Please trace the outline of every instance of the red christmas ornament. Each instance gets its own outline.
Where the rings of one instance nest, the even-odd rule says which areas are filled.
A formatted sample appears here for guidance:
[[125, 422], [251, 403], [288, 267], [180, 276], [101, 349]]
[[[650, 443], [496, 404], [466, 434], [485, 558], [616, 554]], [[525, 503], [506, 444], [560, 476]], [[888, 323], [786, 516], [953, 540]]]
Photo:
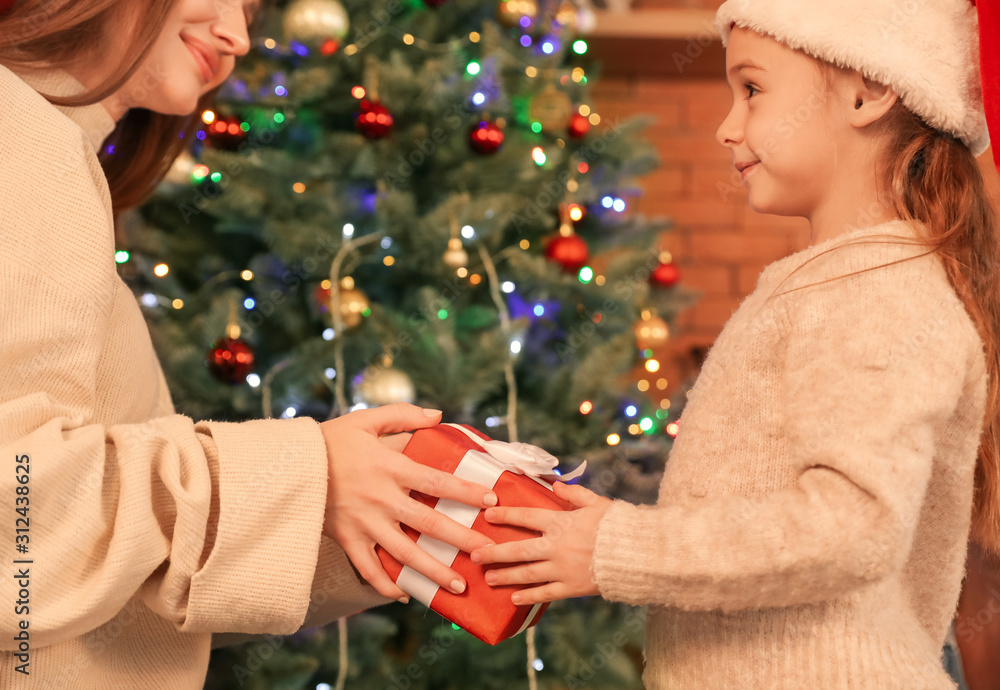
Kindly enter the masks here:
[[494, 153], [501, 147], [504, 141], [504, 133], [495, 123], [491, 122], [482, 121], [471, 128], [469, 132], [469, 142], [471, 147], [476, 151], [482, 154], [486, 155]]
[[206, 129], [208, 141], [213, 148], [234, 151], [238, 149], [239, 145], [245, 141], [247, 133], [242, 126], [242, 120], [234, 116], [218, 118], [208, 125]]
[[253, 369], [254, 353], [251, 347], [243, 340], [238, 338], [234, 339], [227, 336], [214, 341], [210, 346], [207, 355], [207, 364], [212, 375], [221, 382], [236, 385], [243, 383], [248, 375]]
[[360, 111], [356, 117], [356, 127], [367, 139], [376, 139], [384, 137], [391, 131], [393, 124], [393, 115], [380, 102], [363, 99], [360, 102]]
[[671, 287], [678, 282], [680, 274], [679, 268], [673, 262], [668, 263], [660, 263], [652, 272], [649, 279], [652, 284], [663, 287]]
[[590, 131], [591, 124], [588, 118], [577, 112], [571, 116], [568, 128], [568, 132], [569, 136], [575, 139], [581, 139]]
[[589, 250], [584, 240], [575, 233], [568, 236], [558, 235], [550, 239], [545, 249], [545, 256], [561, 265], [564, 271], [575, 272], [585, 265], [589, 257]]
[[331, 289], [320, 284], [314, 291], [314, 297], [321, 313], [325, 314], [329, 313], [329, 307], [331, 295]]

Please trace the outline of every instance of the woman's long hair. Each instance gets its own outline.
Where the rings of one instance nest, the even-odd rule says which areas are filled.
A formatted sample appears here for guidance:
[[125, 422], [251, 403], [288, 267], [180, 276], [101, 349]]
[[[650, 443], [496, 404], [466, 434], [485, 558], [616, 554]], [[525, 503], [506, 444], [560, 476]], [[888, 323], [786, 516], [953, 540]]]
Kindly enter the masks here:
[[[880, 198], [887, 199], [894, 214], [903, 221], [918, 220], [926, 226], [927, 236], [912, 239], [895, 237], [895, 241], [924, 247], [929, 250], [906, 261], [933, 253], [939, 254], [951, 285], [959, 297], [983, 341], [988, 378], [986, 411], [975, 471], [975, 494], [970, 538], [995, 557], [1000, 558], [1000, 370], [1000, 217], [986, 195], [984, 176], [970, 149], [958, 138], [929, 126], [899, 101], [871, 128], [877, 139], [885, 142], [881, 159], [876, 163], [875, 176]], [[846, 71], [834, 65], [814, 59], [829, 91], [838, 73]], [[863, 238], [849, 245], [871, 243]], [[815, 257], [836, 249], [839, 244]]]
[[[158, 36], [175, 0], [86, 0], [18, 0], [6, 14], [0, 14], [0, 64], [13, 68], [43, 66], [61, 69], [106, 52], [113, 32], [126, 31], [123, 51], [117, 66], [94, 88], [72, 97], [59, 97], [43, 94], [53, 105], [80, 106], [96, 103], [117, 92], [137, 70]], [[165, 115], [141, 108], [132, 108], [120, 119], [98, 156], [109, 184], [115, 216], [142, 203], [154, 190], [178, 156], [187, 148], [200, 125], [200, 115], [214, 100], [220, 86], [201, 96], [195, 110], [189, 116]], [[107, 153], [111, 144], [115, 154]]]

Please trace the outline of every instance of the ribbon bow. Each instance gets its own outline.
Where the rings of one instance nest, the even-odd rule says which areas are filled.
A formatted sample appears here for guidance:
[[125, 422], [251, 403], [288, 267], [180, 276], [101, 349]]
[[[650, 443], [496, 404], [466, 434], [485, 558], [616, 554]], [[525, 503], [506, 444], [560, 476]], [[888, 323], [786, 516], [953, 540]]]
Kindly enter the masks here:
[[485, 440], [459, 425], [447, 423], [446, 425], [457, 429], [479, 444], [487, 454], [507, 471], [549, 481], [570, 481], [582, 475], [586, 467], [586, 460], [569, 474], [559, 474], [556, 469], [560, 461], [540, 447], [529, 444], [516, 442], [511, 443], [494, 440]]

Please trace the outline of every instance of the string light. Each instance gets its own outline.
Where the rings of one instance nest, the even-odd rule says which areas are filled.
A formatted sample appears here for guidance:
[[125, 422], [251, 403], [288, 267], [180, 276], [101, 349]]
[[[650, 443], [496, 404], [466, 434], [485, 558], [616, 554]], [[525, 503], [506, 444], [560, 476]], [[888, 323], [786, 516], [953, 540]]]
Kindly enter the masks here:
[[299, 182], [293, 184], [293, 189], [296, 193], [300, 194], [304, 193], [306, 188], [304, 184]]
[[392, 266], [395, 262], [395, 258], [392, 256], [387, 256], [383, 258], [383, 262], [385, 266]]
[[530, 242], [526, 239], [522, 239], [519, 243], [520, 248], [523, 250], [527, 250], [530, 246]]
[[164, 277], [168, 274], [169, 270], [168, 265], [164, 263], [160, 263], [155, 266], [153, 271], [156, 276], [160, 277]]
[[184, 307], [184, 301], [178, 298], [172, 301], [172, 305], [174, 309], [179, 310]]
[[244, 305], [245, 309], [250, 310], [255, 307], [255, 302], [252, 297], [247, 297], [244, 301]]
[[646, 361], [645, 366], [646, 370], [651, 373], [654, 373], [660, 369], [660, 363], [655, 359], [650, 359]]
[[619, 444], [621, 440], [620, 436], [615, 433], [611, 433], [613, 434], [608, 435], [606, 439], [608, 445], [614, 446]]
[[658, 389], [663, 390], [667, 387], [668, 383], [667, 379], [663, 378], [661, 378], [657, 380], [656, 385]]
[[649, 385], [650, 385], [648, 380], [642, 380], [637, 383], [637, 387], [640, 392], [645, 392], [649, 389]]
[[606, 281], [606, 277], [603, 275], [598, 275], [595, 280], [595, 282], [598, 286], [602, 286], [605, 285]]
[[628, 428], [629, 433], [633, 435], [638, 435], [641, 431], [641, 430], [638, 424], [631, 424]]
[[674, 422], [667, 425], [666, 430], [670, 436], [675, 437], [678, 433], [679, 429], [679, 425], [675, 422]]
[[592, 268], [585, 266], [580, 269], [578, 276], [579, 281], [583, 284], [588, 284], [592, 279], [594, 274]]
[[544, 165], [547, 159], [543, 149], [537, 146], [532, 149], [532, 157], [536, 165], [540, 166]]
[[351, 91], [352, 96], [356, 98], [356, 99], [360, 99], [364, 98], [366, 94], [366, 90], [362, 86], [358, 85], [353, 87]]
[[202, 119], [206, 124], [210, 124], [215, 121], [216, 115], [212, 110], [205, 110], [202, 115]]
[[586, 415], [590, 413], [593, 409], [593, 403], [590, 401], [585, 401], [580, 404], [579, 410], [581, 414]]
[[130, 256], [128, 251], [123, 250], [119, 250], [115, 252], [115, 259], [117, 264], [121, 264], [125, 263], [129, 260]]

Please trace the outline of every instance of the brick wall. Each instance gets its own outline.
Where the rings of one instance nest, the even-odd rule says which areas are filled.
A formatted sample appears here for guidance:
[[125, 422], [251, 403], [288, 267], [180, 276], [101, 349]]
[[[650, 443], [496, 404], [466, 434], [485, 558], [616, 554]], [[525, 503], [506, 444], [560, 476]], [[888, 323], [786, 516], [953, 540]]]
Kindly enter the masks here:
[[[697, 68], [679, 72], [672, 68], [671, 54], [691, 48], [682, 41], [662, 41], [661, 49], [651, 52], [645, 47], [646, 56], [637, 55], [625, 66], [621, 60], [621, 43], [592, 40], [595, 56], [604, 59], [601, 51], [616, 53], [606, 63], [617, 62], [610, 74], [603, 75], [593, 86], [594, 108], [603, 118], [627, 117], [641, 113], [653, 114], [657, 122], [646, 130], [646, 138], [657, 147], [662, 161], [660, 169], [640, 180], [645, 195], [631, 204], [632, 210], [651, 216], [664, 216], [674, 220], [674, 227], [661, 237], [661, 247], [672, 252], [684, 285], [704, 293], [698, 303], [679, 317], [669, 346], [656, 354], [663, 364], [662, 375], [668, 378], [667, 394], [672, 394], [685, 377], [696, 373], [701, 361], [690, 350], [710, 346], [741, 301], [754, 288], [758, 274], [768, 264], [809, 245], [809, 225], [806, 219], [757, 214], [749, 205], [748, 195], [733, 167], [731, 152], [716, 141], [715, 132], [732, 106], [732, 96], [724, 76], [725, 57], [719, 41], [701, 51], [695, 48]], [[1000, 199], [1000, 179], [994, 166], [990, 149], [979, 158], [994, 202]], [[718, 7], [718, 1], [638, 0], [633, 7]]]

